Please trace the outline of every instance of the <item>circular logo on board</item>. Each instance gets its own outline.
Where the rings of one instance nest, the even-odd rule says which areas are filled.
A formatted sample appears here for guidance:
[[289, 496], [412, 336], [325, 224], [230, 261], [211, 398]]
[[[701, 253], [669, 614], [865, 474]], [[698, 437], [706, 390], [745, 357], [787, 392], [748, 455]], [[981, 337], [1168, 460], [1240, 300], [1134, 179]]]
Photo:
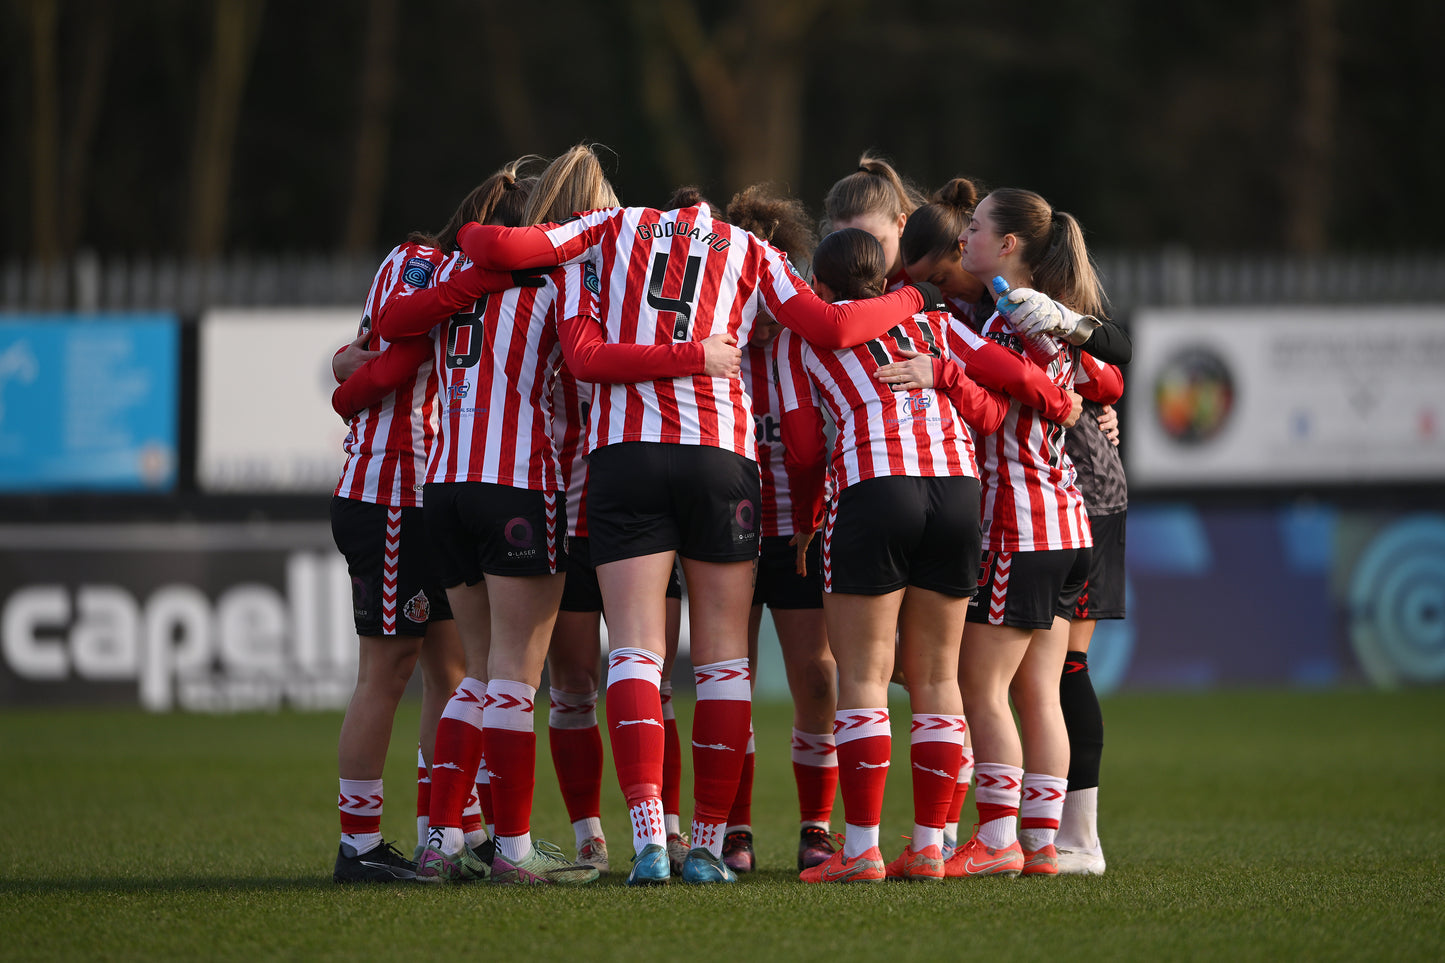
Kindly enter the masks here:
[[1161, 369], [1154, 383], [1155, 411], [1161, 427], [1169, 437], [1184, 444], [1198, 444], [1214, 439], [1228, 422], [1235, 402], [1234, 378], [1222, 358], [1211, 350], [1196, 346], [1183, 349], [1174, 354]]

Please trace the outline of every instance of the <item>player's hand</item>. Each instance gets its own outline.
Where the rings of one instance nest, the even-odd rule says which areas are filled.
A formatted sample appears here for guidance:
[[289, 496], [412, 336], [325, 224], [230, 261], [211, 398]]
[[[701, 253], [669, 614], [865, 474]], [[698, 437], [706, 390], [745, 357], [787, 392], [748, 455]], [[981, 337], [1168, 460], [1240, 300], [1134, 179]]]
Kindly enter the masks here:
[[1014, 330], [1021, 336], [1028, 336], [1040, 333], [1065, 337], [1077, 327], [1078, 315], [1070, 311], [1071, 319], [1065, 316], [1063, 307], [1041, 292], [1027, 287], [1012, 288], [999, 299], [998, 309], [1007, 315]]
[[382, 352], [366, 350], [365, 347], [371, 336], [369, 331], [362, 333], [352, 342], [332, 357], [332, 368], [335, 379], [339, 382], [344, 382], [368, 361], [379, 356]]
[[933, 359], [930, 354], [901, 349], [897, 352], [903, 356], [906, 360], [891, 362], [876, 369], [874, 375], [875, 379], [890, 385], [893, 391], [908, 391], [934, 387]]
[[1120, 434], [1119, 429], [1119, 420], [1117, 412], [1111, 405], [1104, 405], [1097, 419], [1098, 424], [1105, 437], [1115, 446], [1119, 445]]
[[1070, 398], [1071, 408], [1069, 415], [1061, 424], [1066, 428], [1071, 428], [1077, 423], [1082, 411], [1082, 396], [1076, 392], [1069, 389], [1065, 389], [1065, 393]]
[[705, 364], [704, 375], [715, 378], [734, 378], [740, 376], [741, 351], [737, 346], [737, 339], [727, 332], [710, 336], [702, 341], [705, 351]]
[[789, 539], [789, 545], [795, 547], [795, 571], [800, 577], [808, 574], [807, 569], [806, 554], [810, 544], [816, 534], [816, 529], [805, 533], [796, 533]]

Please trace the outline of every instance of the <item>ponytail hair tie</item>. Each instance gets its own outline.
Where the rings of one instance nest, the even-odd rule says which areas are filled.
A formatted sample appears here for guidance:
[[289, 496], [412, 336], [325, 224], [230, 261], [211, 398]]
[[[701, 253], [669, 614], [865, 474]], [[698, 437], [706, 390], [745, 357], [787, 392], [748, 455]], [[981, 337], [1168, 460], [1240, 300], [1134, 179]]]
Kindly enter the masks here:
[[857, 172], [868, 174], [873, 174], [874, 172], [868, 168], [861, 165], [857, 168]]

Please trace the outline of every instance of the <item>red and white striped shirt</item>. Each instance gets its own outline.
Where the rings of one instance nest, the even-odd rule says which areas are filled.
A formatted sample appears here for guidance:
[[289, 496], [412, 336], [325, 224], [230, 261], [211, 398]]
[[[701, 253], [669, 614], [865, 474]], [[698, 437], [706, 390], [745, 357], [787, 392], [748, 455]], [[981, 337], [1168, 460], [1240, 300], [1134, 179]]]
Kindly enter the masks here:
[[563, 363], [558, 369], [554, 383], [552, 403], [552, 432], [566, 494], [569, 536], [587, 537], [585, 494], [587, 477], [586, 448], [587, 426], [594, 386], [590, 383], [578, 381]]
[[819, 350], [786, 329], [779, 337], [778, 370], [784, 412], [825, 403], [839, 429], [829, 468], [834, 494], [865, 479], [883, 476], [978, 476], [970, 437], [955, 408], [931, 389], [897, 393], [873, 376], [879, 366], [901, 359], [899, 348], [946, 356], [947, 314], [918, 314], [889, 330], [884, 336], [854, 348], [835, 351]]
[[[479, 299], [470, 311], [456, 313], [437, 330], [435, 366], [442, 378], [439, 390], [440, 430], [428, 463], [427, 482], [482, 482], [543, 491], [559, 491], [565, 487], [551, 430], [553, 378], [561, 357], [556, 324], [560, 311], [571, 317], [595, 312], [584, 284], [582, 265], [554, 269], [543, 287], [519, 287]], [[468, 265], [465, 256], [458, 252], [437, 271], [436, 283]]]
[[[426, 476], [427, 455], [437, 430], [437, 376], [428, 363], [383, 402], [355, 413], [343, 446], [347, 456], [335, 493], [339, 497], [396, 507], [412, 507], [422, 505], [421, 485]], [[367, 297], [359, 332], [369, 332], [386, 302], [410, 285], [425, 287], [447, 256], [435, 248], [409, 243], [394, 248], [382, 262]], [[367, 345], [368, 350], [384, 350], [389, 343], [374, 333]]]
[[761, 509], [760, 534], [765, 537], [794, 535], [790, 488], [784, 465], [784, 446], [781, 421], [782, 403], [771, 342], [761, 346], [748, 345], [742, 352], [741, 373], [744, 386], [752, 400], [752, 411], [755, 427], [756, 456], [761, 476]]
[[[996, 551], [1043, 551], [1087, 547], [1093, 543], [1083, 500], [1075, 485], [1075, 471], [1063, 447], [1065, 428], [1012, 398], [1000, 430], [980, 440], [979, 461], [983, 495], [982, 511], [986, 549]], [[955, 353], [965, 353], [989, 340], [1008, 348], [1028, 364], [1021, 342], [1003, 316], [994, 312], [977, 334], [961, 321], [952, 318], [947, 335]], [[1062, 388], [1074, 388], [1091, 380], [1079, 350], [1059, 341], [1061, 349], [1045, 370], [1052, 382]]]
[[[701, 340], [724, 331], [746, 345], [760, 306], [776, 317], [782, 305], [807, 286], [777, 249], [741, 229], [714, 220], [706, 205], [663, 212], [646, 208], [613, 208], [590, 212], [545, 231], [561, 262], [585, 260], [596, 265], [601, 278], [597, 315], [608, 342], [645, 345]], [[757, 459], [750, 397], [740, 378], [716, 379], [701, 375], [656, 381], [596, 386], [589, 435], [591, 449], [632, 440], [714, 446]]]

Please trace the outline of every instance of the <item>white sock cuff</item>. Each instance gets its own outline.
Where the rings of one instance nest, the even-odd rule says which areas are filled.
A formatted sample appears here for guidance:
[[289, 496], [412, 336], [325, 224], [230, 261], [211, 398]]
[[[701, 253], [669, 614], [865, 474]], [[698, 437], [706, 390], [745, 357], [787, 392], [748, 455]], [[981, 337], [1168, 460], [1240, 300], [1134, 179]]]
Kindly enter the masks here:
[[694, 668], [697, 701], [712, 700], [751, 701], [750, 671], [747, 658], [722, 661]]
[[617, 682], [635, 679], [648, 682], [660, 688], [663, 663], [662, 657], [645, 649], [629, 647], [613, 649], [609, 657], [607, 682], [609, 686]]
[[371, 816], [381, 813], [383, 802], [383, 783], [382, 779], [366, 780], [349, 780], [339, 779], [338, 807], [340, 811], [355, 815]]
[[487, 697], [487, 683], [468, 676], [458, 686], [446, 704], [441, 715], [441, 719], [452, 719], [472, 726], [478, 730], [482, 730], [482, 711]]
[[792, 761], [797, 764], [822, 768], [837, 768], [836, 743], [832, 733], [822, 734], [807, 733], [795, 728], [792, 731]]
[[1020, 800], [1023, 772], [1021, 768], [999, 763], [980, 762], [976, 763], [976, 798], [978, 802], [1017, 807]]
[[835, 715], [834, 734], [835, 743], [839, 746], [858, 739], [881, 736], [891, 736], [891, 730], [889, 712], [886, 708], [871, 708], [838, 710]]
[[554, 729], [573, 730], [593, 728], [597, 726], [596, 709], [599, 694], [597, 690], [586, 693], [569, 693], [552, 687], [549, 691], [550, 698], [549, 715], [549, 726]]
[[1033, 773], [1025, 773], [1022, 778], [1020, 817], [1045, 816], [1056, 819], [1063, 806], [1067, 790], [1067, 777]]
[[527, 732], [534, 732], [534, 718], [535, 688], [522, 682], [503, 679], [492, 679], [488, 686], [484, 719], [485, 728]]
[[963, 715], [916, 713], [911, 716], [910, 744], [934, 742], [962, 745], [966, 731], [966, 727]]

